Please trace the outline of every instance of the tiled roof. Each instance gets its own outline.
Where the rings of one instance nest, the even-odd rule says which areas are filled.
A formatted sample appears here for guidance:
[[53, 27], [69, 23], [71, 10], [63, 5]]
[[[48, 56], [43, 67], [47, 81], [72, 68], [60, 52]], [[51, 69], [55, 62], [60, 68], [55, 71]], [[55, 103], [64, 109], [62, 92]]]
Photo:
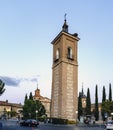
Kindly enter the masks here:
[[7, 102], [9, 101], [0, 101], [0, 106], [9, 106], [18, 107], [22, 107], [22, 104], [12, 103]]

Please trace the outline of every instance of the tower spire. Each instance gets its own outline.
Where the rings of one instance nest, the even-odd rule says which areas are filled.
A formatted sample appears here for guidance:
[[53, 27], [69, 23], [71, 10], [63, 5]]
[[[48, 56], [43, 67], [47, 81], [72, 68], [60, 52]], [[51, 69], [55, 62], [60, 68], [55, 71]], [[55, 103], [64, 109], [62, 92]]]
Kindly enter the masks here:
[[65, 12], [64, 19], [64, 23], [62, 27], [62, 31], [69, 33], [68, 32], [68, 26], [66, 20], [66, 16], [67, 14]]
[[37, 90], [38, 88], [38, 82], [37, 84]]
[[82, 85], [82, 97], [84, 95], [83, 86], [83, 82]]

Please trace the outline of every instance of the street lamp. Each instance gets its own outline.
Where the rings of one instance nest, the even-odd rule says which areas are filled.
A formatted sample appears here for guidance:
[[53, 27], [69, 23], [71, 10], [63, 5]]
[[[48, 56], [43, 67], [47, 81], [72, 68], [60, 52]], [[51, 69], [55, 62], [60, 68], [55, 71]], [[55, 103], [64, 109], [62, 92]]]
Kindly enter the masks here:
[[31, 118], [31, 113], [29, 113], [29, 118]]
[[34, 111], [36, 112], [36, 119], [37, 121], [37, 116], [38, 110]]
[[111, 115], [112, 121], [113, 119], [113, 113], [112, 111]]
[[76, 126], [77, 124], [77, 116], [78, 118], [77, 114], [78, 116], [78, 111], [76, 111]]

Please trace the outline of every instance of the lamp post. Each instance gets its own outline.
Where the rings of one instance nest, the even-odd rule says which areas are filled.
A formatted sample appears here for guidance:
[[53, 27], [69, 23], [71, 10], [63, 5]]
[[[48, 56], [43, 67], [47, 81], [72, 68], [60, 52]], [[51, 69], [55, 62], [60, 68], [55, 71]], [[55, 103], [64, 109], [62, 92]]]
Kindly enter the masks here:
[[29, 113], [29, 118], [31, 118], [31, 113]]
[[76, 126], [77, 124], [77, 123], [78, 111], [76, 109]]
[[36, 112], [36, 119], [37, 121], [37, 116], [38, 110], [34, 111]]
[[112, 121], [113, 119], [113, 113], [112, 111], [111, 115]]
[[107, 111], [106, 113], [105, 111], [104, 116], [105, 121], [107, 121], [108, 115]]

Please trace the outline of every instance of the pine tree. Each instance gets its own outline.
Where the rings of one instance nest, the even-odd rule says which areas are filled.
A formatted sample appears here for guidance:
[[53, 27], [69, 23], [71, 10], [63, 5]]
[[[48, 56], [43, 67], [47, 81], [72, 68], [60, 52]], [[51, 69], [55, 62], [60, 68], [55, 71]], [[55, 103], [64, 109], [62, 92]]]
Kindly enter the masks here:
[[24, 103], [25, 105], [25, 103], [28, 99], [27, 93], [25, 96]]
[[5, 84], [0, 78], [0, 97], [5, 91], [5, 87], [4, 89]]
[[87, 115], [91, 115], [91, 105], [90, 92], [89, 87], [87, 91], [86, 106], [86, 113]]
[[80, 115], [81, 117], [83, 113], [82, 104], [81, 93], [79, 93], [78, 102], [78, 118], [80, 121]]
[[98, 102], [98, 86], [96, 84], [95, 95], [95, 120], [98, 121], [99, 117]]
[[103, 86], [103, 90], [102, 97], [102, 104], [105, 100], [106, 102], [106, 93], [105, 86]]
[[33, 96], [31, 91], [30, 93], [29, 98], [31, 100], [33, 100]]
[[[102, 103], [103, 105], [105, 101], [106, 103], [106, 93], [105, 86], [103, 86], [102, 99]], [[105, 114], [104, 116], [105, 112], [105, 111], [101, 105], [102, 109], [101, 110], [102, 119], [105, 120]]]
[[111, 83], [109, 83], [109, 101], [112, 101], [112, 94]]

